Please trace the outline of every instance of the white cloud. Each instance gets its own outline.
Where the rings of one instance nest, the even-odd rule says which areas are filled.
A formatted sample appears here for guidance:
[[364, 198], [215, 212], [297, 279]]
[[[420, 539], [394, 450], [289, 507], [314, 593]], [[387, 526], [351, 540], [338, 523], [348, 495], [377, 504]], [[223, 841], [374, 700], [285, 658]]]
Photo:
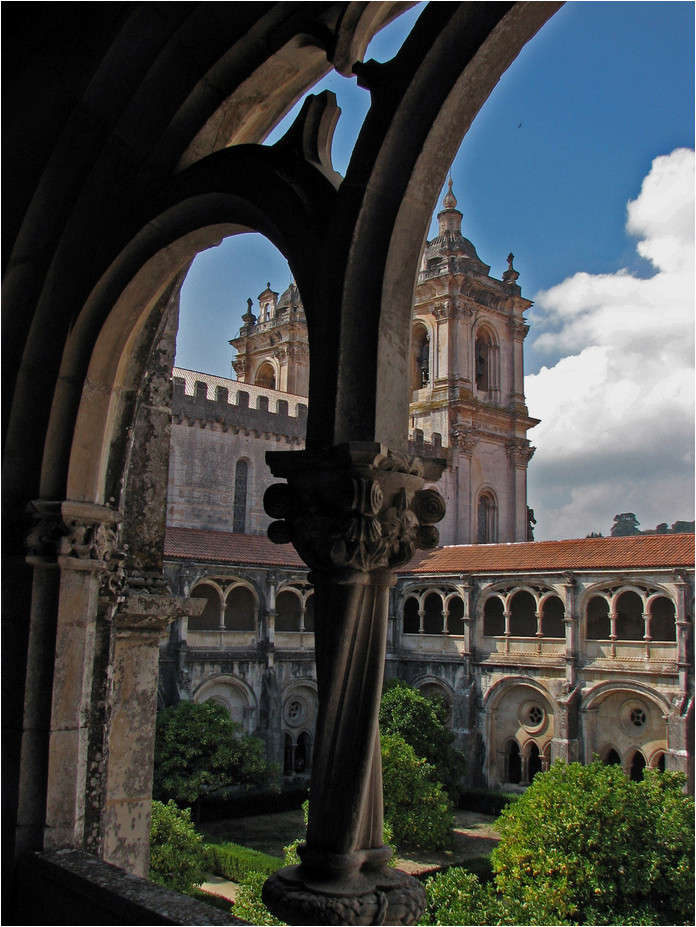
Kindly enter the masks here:
[[594, 529], [608, 534], [615, 513], [634, 510], [643, 528], [655, 527], [658, 522], [693, 518], [694, 326], [694, 151], [681, 149], [655, 159], [638, 197], [627, 206], [627, 232], [638, 239], [637, 252], [652, 263], [656, 273], [646, 280], [624, 270], [602, 276], [579, 273], [535, 297], [534, 327], [541, 330], [534, 347], [562, 359], [525, 379], [528, 408], [542, 423], [529, 434], [538, 449], [529, 469], [529, 499], [538, 520], [537, 539], [583, 536]]

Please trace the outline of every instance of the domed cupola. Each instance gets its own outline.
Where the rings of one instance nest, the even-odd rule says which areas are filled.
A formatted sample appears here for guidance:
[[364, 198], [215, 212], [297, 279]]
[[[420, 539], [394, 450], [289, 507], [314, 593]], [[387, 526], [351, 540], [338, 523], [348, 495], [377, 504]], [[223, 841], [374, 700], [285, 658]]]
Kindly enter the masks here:
[[303, 310], [303, 306], [299, 291], [294, 281], [291, 281], [288, 288], [283, 292], [278, 301], [278, 311], [283, 311], [287, 309], [296, 309]]
[[461, 230], [462, 214], [457, 208], [457, 200], [452, 190], [452, 180], [450, 176], [448, 183], [448, 190], [442, 201], [443, 210], [437, 214], [439, 226], [438, 235], [428, 243], [424, 257], [424, 270], [434, 272], [442, 269], [443, 260], [449, 259], [462, 260], [461, 266], [448, 268], [455, 272], [473, 271], [487, 275], [491, 267], [483, 263], [478, 256], [474, 245], [467, 239], [462, 236]]

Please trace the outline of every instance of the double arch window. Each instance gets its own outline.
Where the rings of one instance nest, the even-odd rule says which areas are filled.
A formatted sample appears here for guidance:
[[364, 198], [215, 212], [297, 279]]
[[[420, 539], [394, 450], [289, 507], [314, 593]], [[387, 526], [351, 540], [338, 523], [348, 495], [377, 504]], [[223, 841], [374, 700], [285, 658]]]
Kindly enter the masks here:
[[547, 594], [538, 598], [528, 589], [519, 589], [512, 592], [491, 595], [485, 600], [483, 611], [483, 635], [489, 637], [507, 636], [518, 638], [542, 638], [563, 639], [565, 635], [565, 606], [559, 595]]
[[224, 581], [220, 582], [212, 580], [199, 582], [190, 593], [191, 598], [203, 598], [207, 602], [201, 615], [188, 618], [188, 626], [190, 631], [208, 630], [255, 631], [258, 607], [256, 596], [250, 587], [240, 581], [231, 583]]
[[408, 634], [440, 634], [463, 635], [465, 627], [464, 616], [464, 602], [459, 594], [438, 590], [422, 590], [410, 593], [405, 600], [403, 614], [403, 633]]
[[673, 601], [665, 595], [646, 595], [632, 589], [622, 591], [598, 593], [589, 598], [586, 608], [586, 638], [592, 640], [676, 642], [676, 611]]

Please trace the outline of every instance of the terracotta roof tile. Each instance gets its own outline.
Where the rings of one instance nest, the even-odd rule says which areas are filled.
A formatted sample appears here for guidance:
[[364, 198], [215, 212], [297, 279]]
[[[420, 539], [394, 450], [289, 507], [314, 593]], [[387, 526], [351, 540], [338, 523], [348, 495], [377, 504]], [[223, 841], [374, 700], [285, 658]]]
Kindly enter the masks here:
[[675, 535], [650, 535], [630, 537], [593, 538], [486, 545], [466, 545], [445, 547], [422, 553], [400, 571], [405, 573], [488, 572], [510, 572], [607, 569], [694, 566], [694, 534]]
[[[694, 567], [695, 537], [691, 534], [676, 535], [650, 535], [620, 538], [594, 538], [505, 544], [452, 546], [418, 553], [411, 563], [400, 569], [399, 573], [507, 573], [537, 571], [649, 568], [654, 567]], [[264, 535], [246, 535], [211, 530], [168, 527], [165, 540], [165, 557], [222, 563], [300, 567], [304, 565], [292, 545], [275, 545]]]
[[285, 566], [293, 568], [305, 566], [293, 547], [289, 544], [279, 545], [272, 543], [266, 535], [249, 535], [201, 529], [193, 529], [177, 527], [167, 527], [165, 539], [165, 558], [170, 559], [186, 559], [222, 563]]

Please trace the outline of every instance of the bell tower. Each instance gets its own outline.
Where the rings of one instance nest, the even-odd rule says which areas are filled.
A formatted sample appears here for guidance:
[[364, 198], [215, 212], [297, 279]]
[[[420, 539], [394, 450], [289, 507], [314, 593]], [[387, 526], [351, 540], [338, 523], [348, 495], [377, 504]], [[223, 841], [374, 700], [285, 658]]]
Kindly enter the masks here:
[[500, 281], [490, 276], [490, 267], [480, 260], [474, 245], [461, 234], [462, 213], [458, 209], [451, 178], [438, 217], [438, 235], [426, 244], [416, 287], [412, 326], [410, 430], [447, 449], [452, 462], [438, 488], [447, 501], [447, 515], [439, 530], [443, 544], [511, 542], [527, 540], [528, 519], [526, 494], [527, 466], [534, 450], [525, 434], [539, 421], [530, 417], [525, 403], [523, 373], [523, 344], [528, 328], [523, 315], [533, 303], [522, 297], [512, 253], [508, 257], [508, 266]]
[[238, 336], [229, 342], [238, 352], [233, 364], [237, 378], [241, 382], [302, 396], [308, 396], [309, 374], [309, 349], [306, 318], [297, 287], [293, 281], [280, 297], [272, 290], [269, 282], [266, 289], [258, 296], [259, 318], [252, 312], [253, 301], [248, 299], [247, 313], [242, 317], [243, 324]]

